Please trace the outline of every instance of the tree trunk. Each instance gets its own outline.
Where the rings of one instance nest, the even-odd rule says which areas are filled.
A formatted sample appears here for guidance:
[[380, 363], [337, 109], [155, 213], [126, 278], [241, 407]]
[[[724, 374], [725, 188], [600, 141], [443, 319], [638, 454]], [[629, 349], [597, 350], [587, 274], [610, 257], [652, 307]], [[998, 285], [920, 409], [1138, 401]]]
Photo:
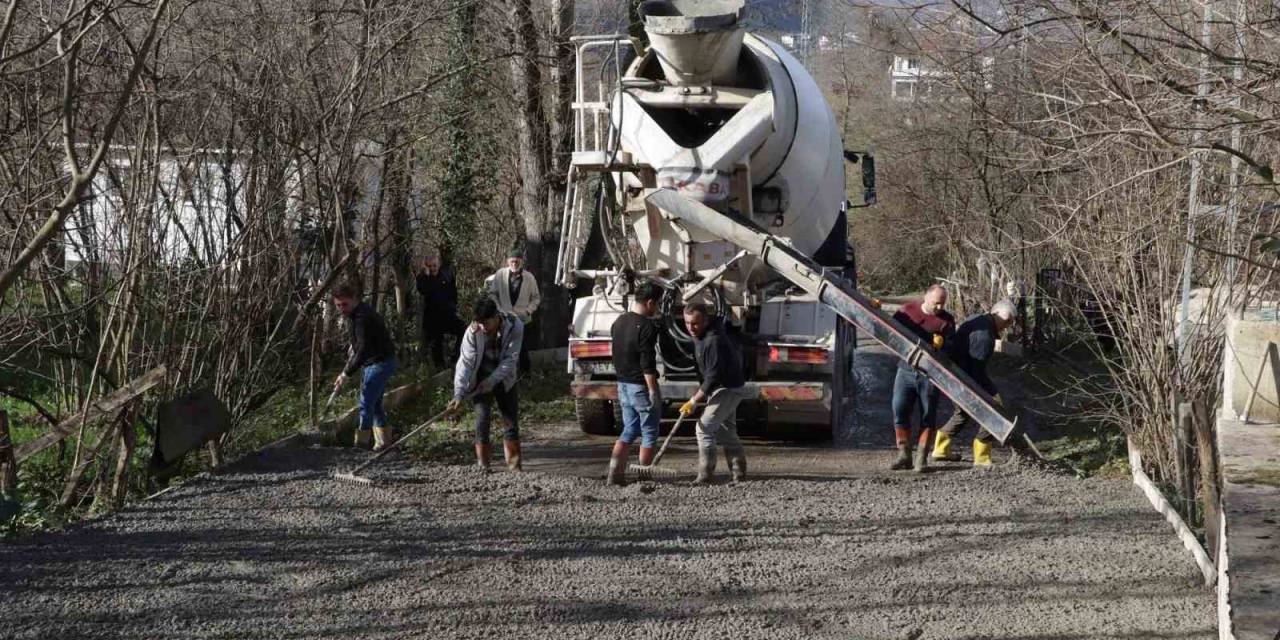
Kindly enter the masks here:
[[9, 429], [8, 414], [0, 409], [0, 499], [17, 500], [17, 464]]
[[535, 347], [545, 347], [557, 343], [558, 335], [565, 333], [569, 314], [562, 301], [563, 293], [553, 282], [559, 240], [554, 231], [556, 217], [549, 210], [551, 191], [548, 175], [552, 169], [550, 133], [541, 93], [542, 73], [538, 63], [540, 48], [530, 0], [511, 0], [510, 11], [513, 40], [518, 56], [513, 57], [510, 65], [516, 104], [520, 105], [516, 120], [520, 185], [519, 206], [524, 228], [524, 240], [528, 267], [538, 279], [542, 293], [542, 303], [537, 316], [536, 335], [526, 335]]
[[407, 150], [400, 148], [400, 132], [394, 132], [389, 136], [390, 144], [385, 160], [387, 164], [386, 174], [384, 205], [386, 212], [387, 232], [389, 236], [387, 244], [387, 258], [395, 293], [395, 311], [401, 321], [409, 319], [413, 306], [411, 302], [414, 289], [414, 274], [411, 254], [408, 204], [411, 188], [411, 177]]

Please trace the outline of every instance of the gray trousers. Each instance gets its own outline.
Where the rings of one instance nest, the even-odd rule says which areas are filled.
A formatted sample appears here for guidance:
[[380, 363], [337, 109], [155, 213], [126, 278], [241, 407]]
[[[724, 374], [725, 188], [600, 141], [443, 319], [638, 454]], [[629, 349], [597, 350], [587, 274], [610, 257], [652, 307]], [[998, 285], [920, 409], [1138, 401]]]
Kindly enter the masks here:
[[712, 393], [697, 424], [697, 440], [700, 449], [712, 448], [718, 443], [729, 449], [736, 449], [742, 446], [736, 429], [736, 410], [739, 404], [744, 398], [744, 390], [740, 388], [733, 389], [721, 388]]

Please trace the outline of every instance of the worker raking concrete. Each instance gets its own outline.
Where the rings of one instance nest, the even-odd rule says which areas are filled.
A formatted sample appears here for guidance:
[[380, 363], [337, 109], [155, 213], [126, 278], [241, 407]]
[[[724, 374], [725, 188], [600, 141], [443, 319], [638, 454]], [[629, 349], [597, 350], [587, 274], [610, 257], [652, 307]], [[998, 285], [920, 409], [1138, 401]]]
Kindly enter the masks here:
[[645, 282], [636, 288], [630, 310], [618, 318], [611, 327], [612, 360], [617, 376], [618, 399], [623, 421], [622, 433], [614, 445], [608, 469], [607, 484], [624, 485], [629, 447], [640, 439], [639, 463], [646, 466], [652, 463], [655, 445], [658, 438], [662, 406], [659, 387], [656, 351], [660, 329], [653, 320], [663, 292], [655, 283]]
[[723, 445], [734, 483], [746, 479], [746, 453], [736, 430], [736, 410], [744, 395], [743, 390], [745, 382], [740, 347], [726, 333], [722, 319], [711, 315], [706, 305], [697, 302], [684, 306], [683, 318], [689, 333], [694, 339], [696, 364], [702, 379], [700, 387], [679, 410], [683, 416], [692, 413], [696, 404], [705, 400], [706, 406], [697, 425], [697, 436], [699, 451], [698, 471], [695, 483], [704, 484], [711, 481], [716, 467], [716, 444]]
[[518, 422], [519, 409], [517, 388], [519, 355], [523, 338], [523, 323], [514, 315], [500, 313], [496, 301], [483, 297], [475, 305], [472, 321], [464, 334], [460, 348], [461, 353], [455, 367], [454, 396], [447, 408], [452, 411], [458, 410], [464, 398], [471, 392], [476, 412], [474, 444], [478, 468], [487, 473], [490, 468], [490, 430], [494, 404], [506, 426], [503, 437], [505, 458], [509, 471], [522, 471], [521, 450]]
[[[989, 313], [977, 314], [965, 320], [956, 331], [947, 350], [948, 354], [981, 388], [994, 397], [997, 403], [1003, 403], [998, 391], [987, 371], [987, 366], [995, 350], [996, 342], [1004, 330], [1014, 324], [1016, 313], [1014, 305], [1007, 299], [994, 304]], [[960, 461], [961, 457], [951, 450], [953, 437], [974, 423], [973, 417], [958, 409], [938, 433], [933, 456], [936, 461]], [[974, 467], [987, 467], [992, 464], [991, 451], [996, 438], [978, 426], [973, 442]]]
[[[899, 360], [893, 388], [892, 403], [895, 437], [898, 455], [890, 468], [894, 470], [913, 468], [918, 472], [923, 472], [927, 465], [928, 448], [937, 424], [937, 410], [941, 394], [924, 372], [915, 370], [906, 360]], [[944, 309], [947, 302], [947, 292], [941, 285], [933, 284], [921, 300], [907, 303], [892, 317], [916, 334], [918, 338], [938, 349], [942, 349], [955, 329], [955, 318]], [[920, 432], [913, 445], [911, 415], [918, 405], [920, 412]]]
[[349, 324], [350, 343], [349, 358], [334, 384], [335, 391], [340, 390], [348, 378], [358, 371], [362, 372], [359, 406], [359, 420], [354, 443], [358, 447], [368, 447], [372, 439], [376, 450], [381, 450], [392, 442], [394, 437], [383, 403], [383, 397], [389, 381], [396, 369], [395, 349], [385, 323], [379, 314], [368, 304], [359, 300], [358, 290], [352, 285], [343, 283], [334, 287], [332, 294], [334, 305], [346, 318]]

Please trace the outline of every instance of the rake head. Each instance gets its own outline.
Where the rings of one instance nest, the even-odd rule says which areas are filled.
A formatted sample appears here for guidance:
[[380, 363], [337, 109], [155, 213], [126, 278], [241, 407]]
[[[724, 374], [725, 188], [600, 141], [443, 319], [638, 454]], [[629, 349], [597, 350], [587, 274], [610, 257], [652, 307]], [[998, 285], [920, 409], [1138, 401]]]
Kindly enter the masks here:
[[672, 479], [678, 478], [682, 475], [680, 471], [674, 469], [652, 465], [646, 465], [630, 464], [626, 470], [638, 480], [646, 481], [649, 480]]
[[373, 480], [367, 477], [357, 475], [352, 472], [335, 472], [333, 476], [335, 480], [363, 486], [371, 486], [374, 484]]

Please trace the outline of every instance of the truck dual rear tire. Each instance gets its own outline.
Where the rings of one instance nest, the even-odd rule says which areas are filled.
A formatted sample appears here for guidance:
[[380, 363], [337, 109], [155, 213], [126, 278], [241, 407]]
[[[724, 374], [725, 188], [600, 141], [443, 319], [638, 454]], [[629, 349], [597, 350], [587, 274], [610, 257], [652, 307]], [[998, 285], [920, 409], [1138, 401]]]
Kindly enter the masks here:
[[583, 432], [592, 435], [613, 436], [619, 433], [617, 421], [615, 417], [614, 402], [608, 400], [575, 398], [575, 407], [578, 424]]

